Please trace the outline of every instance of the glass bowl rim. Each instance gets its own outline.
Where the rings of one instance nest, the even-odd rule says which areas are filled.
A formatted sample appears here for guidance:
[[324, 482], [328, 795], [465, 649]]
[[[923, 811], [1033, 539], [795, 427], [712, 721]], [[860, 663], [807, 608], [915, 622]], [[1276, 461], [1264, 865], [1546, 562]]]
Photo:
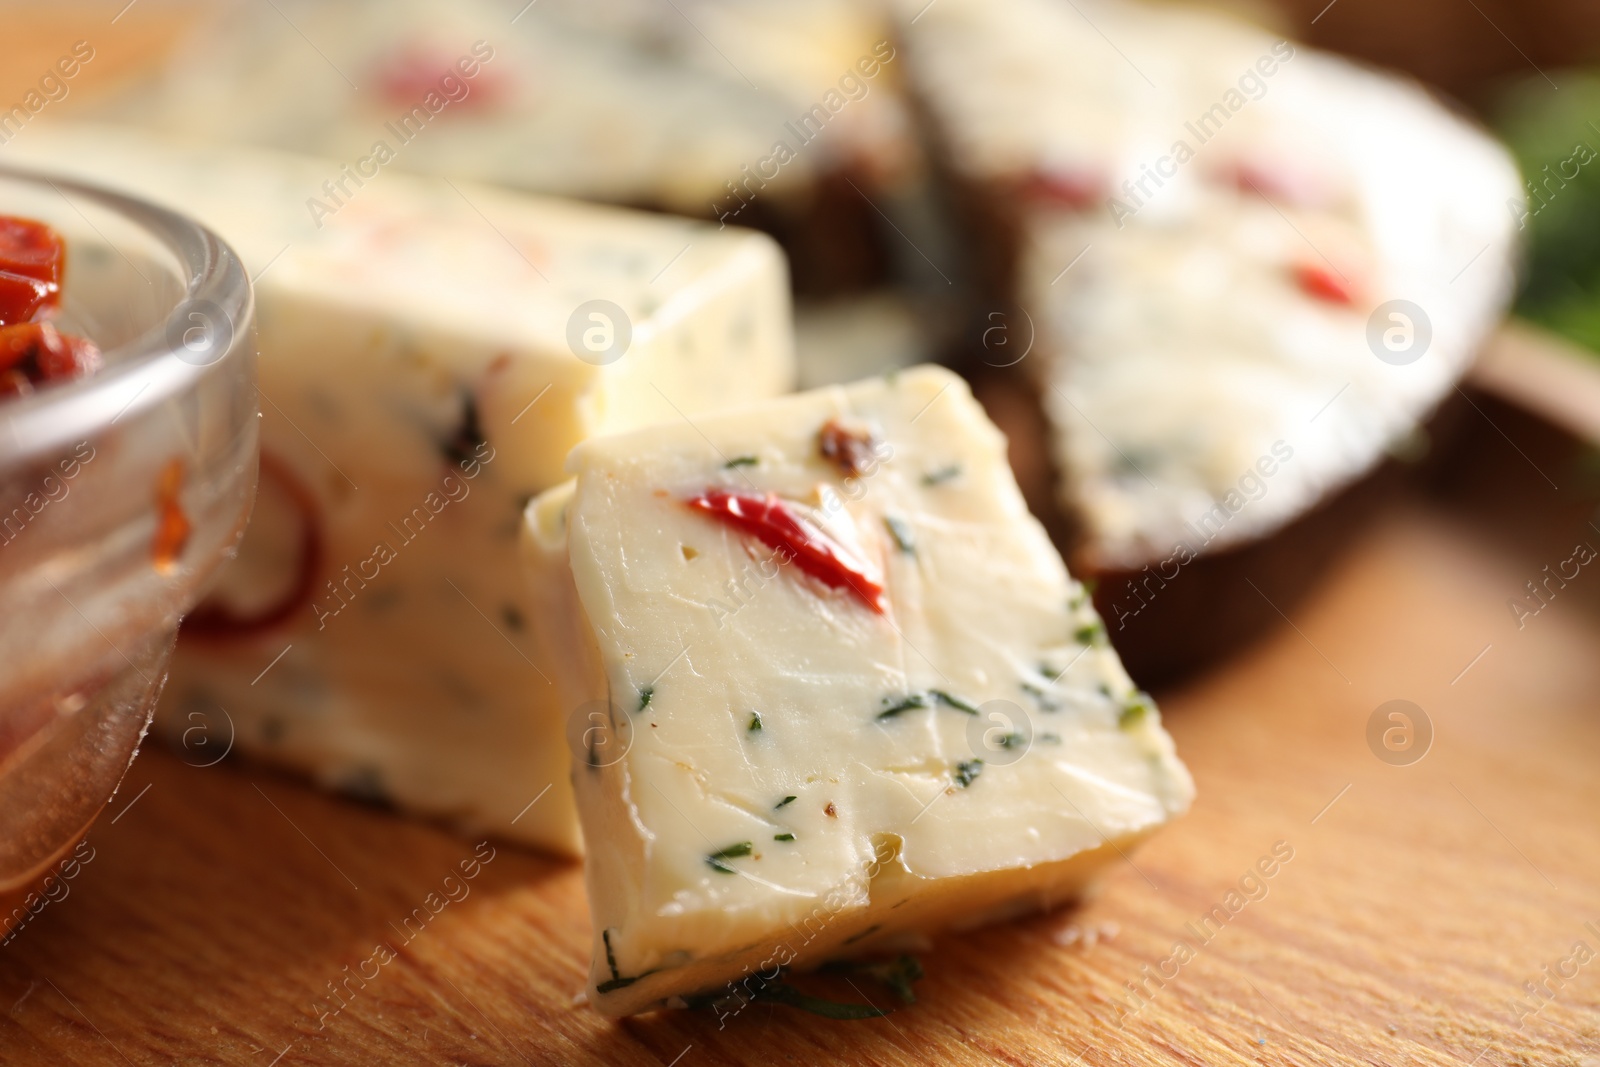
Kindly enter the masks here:
[[[210, 373], [239, 358], [237, 350], [249, 341], [253, 306], [252, 284], [236, 251], [209, 228], [171, 209], [108, 188], [31, 168], [0, 164], [0, 180], [51, 187], [75, 211], [69, 192], [113, 212], [153, 236], [172, 255], [186, 276], [184, 294], [162, 322], [126, 342], [105, 350], [106, 366], [93, 376], [44, 388], [29, 396], [0, 401], [7, 432], [0, 433], [0, 468], [50, 457], [71, 444], [97, 435], [113, 422], [184, 394]], [[224, 317], [229, 335], [208, 358], [200, 362], [178, 356], [187, 320], [184, 309], [213, 310]]]

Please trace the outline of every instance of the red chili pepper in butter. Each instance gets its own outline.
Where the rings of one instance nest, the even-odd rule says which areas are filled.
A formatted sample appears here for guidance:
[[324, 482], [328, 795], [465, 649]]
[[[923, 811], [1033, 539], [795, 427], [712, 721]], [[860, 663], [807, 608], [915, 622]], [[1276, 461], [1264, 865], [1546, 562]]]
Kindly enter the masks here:
[[831, 587], [848, 589], [873, 611], [883, 615], [888, 607], [885, 589], [868, 565], [810, 520], [793, 511], [775, 495], [738, 494], [719, 489], [709, 489], [685, 502], [690, 506], [756, 537], [768, 546], [788, 552], [797, 567]]

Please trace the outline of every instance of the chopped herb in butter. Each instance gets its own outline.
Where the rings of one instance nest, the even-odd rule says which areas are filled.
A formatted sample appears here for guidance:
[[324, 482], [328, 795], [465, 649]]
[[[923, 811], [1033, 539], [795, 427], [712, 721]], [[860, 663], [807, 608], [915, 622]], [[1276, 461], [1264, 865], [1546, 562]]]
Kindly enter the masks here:
[[931, 690], [930, 694], [935, 700], [944, 705], [971, 715], [981, 715], [980, 709], [970, 701], [941, 690]]
[[753, 849], [753, 842], [745, 841], [728, 846], [707, 856], [706, 861], [712, 868], [723, 873], [736, 873], [735, 869], [729, 865], [725, 861], [730, 859], [751, 856]]
[[884, 523], [900, 551], [907, 555], [915, 555], [915, 544], [911, 527], [903, 520], [893, 516], [885, 516]]
[[1142, 691], [1136, 691], [1123, 702], [1118, 714], [1118, 726], [1124, 729], [1134, 728], [1142, 723], [1154, 706], [1152, 698]]
[[925, 708], [929, 706], [928, 698], [920, 693], [912, 693], [895, 701], [891, 698], [884, 698], [885, 708], [876, 716], [880, 720], [890, 718], [910, 710]]

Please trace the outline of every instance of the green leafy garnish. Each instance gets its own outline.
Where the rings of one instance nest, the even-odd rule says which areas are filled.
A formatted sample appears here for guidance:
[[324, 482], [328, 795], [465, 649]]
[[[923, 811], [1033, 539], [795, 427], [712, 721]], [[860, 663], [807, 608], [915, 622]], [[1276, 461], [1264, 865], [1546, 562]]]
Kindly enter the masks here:
[[774, 810], [780, 809], [790, 803], [791, 803], [798, 798], [794, 795], [786, 795], [774, 808]]
[[911, 984], [925, 977], [925, 973], [917, 958], [907, 955], [903, 955], [894, 960], [876, 963], [867, 963], [847, 960], [830, 962], [820, 969], [828, 973], [858, 973], [872, 978], [887, 986], [905, 1005], [913, 1004], [917, 1001]]
[[884, 522], [886, 527], [902, 553], [915, 556], [915, 544], [913, 534], [909, 525], [903, 520], [893, 516], [884, 516]]
[[880, 720], [890, 718], [900, 714], [906, 711], [925, 708], [930, 706], [928, 698], [920, 693], [912, 693], [902, 698], [897, 702], [891, 703], [892, 698], [885, 698], [884, 702], [887, 706], [876, 717]]
[[756, 999], [780, 1004], [833, 1020], [857, 1020], [883, 1017], [888, 1013], [870, 1005], [831, 1001], [802, 993], [789, 985], [779, 984], [766, 987], [757, 995]]
[[723, 873], [737, 873], [734, 868], [727, 864], [726, 860], [735, 858], [746, 857], [752, 854], [754, 843], [747, 841], [737, 843], [724, 848], [707, 856], [706, 861], [712, 868]]
[[1600, 100], [1600, 81], [1593, 69], [1575, 70], [1562, 80], [1560, 93], [1553, 93], [1542, 79], [1533, 78], [1499, 91], [1490, 115], [1525, 175], [1525, 207], [1519, 197], [1510, 210], [1526, 252], [1516, 310], [1520, 315], [1568, 337], [1593, 350], [1600, 351], [1600, 302], [1600, 248], [1592, 238], [1600, 218], [1600, 172], [1595, 165], [1595, 134], [1590, 125]]
[[751, 733], [763, 730], [763, 724], [761, 716], [759, 712], [753, 712], [751, 720], [747, 729]]
[[639, 690], [639, 701], [638, 710], [642, 712], [648, 707], [653, 697], [654, 691], [653, 685], [646, 685]]
[[791, 832], [787, 832], [774, 835], [774, 841], [781, 842], [791, 842], [795, 840], [795, 835]]
[[968, 714], [975, 715], [981, 714], [980, 709], [969, 701], [942, 690], [930, 690], [930, 695], [940, 703]]
[[754, 466], [758, 464], [759, 460], [755, 454], [737, 456], [727, 461], [724, 465], [724, 469], [732, 469], [741, 467]]
[[996, 744], [1002, 748], [1009, 748], [1025, 744], [1027, 740], [1021, 733], [1016, 732], [1012, 732], [1004, 735], [996, 740]]
[[953, 776], [954, 782], [963, 788], [967, 788], [978, 778], [982, 771], [983, 763], [982, 759], [975, 759], [960, 762], [956, 764]]
[[962, 472], [962, 467], [958, 464], [952, 464], [924, 474], [922, 481], [925, 486], [937, 486], [957, 478]]
[[[692, 995], [684, 998], [686, 1007], [693, 1009], [709, 1009], [722, 1014], [739, 1011], [748, 1004], [765, 1001], [790, 1007], [833, 1020], [856, 1020], [882, 1017], [890, 1013], [873, 1005], [831, 1001], [800, 992], [786, 983], [787, 970], [781, 967], [772, 979], [759, 975], [723, 992]], [[901, 955], [897, 960], [879, 963], [863, 963], [852, 961], [837, 961], [825, 965], [823, 971], [862, 974], [884, 983], [904, 1005], [916, 1003], [911, 984], [925, 976], [916, 958]]]

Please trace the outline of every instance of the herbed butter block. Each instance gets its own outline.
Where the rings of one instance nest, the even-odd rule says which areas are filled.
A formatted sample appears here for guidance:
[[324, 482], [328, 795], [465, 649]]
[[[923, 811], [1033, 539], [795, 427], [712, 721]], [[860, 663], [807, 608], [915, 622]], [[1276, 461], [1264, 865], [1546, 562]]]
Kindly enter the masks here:
[[755, 990], [776, 966], [801, 966], [894, 943], [909, 932], [976, 923], [1070, 899], [1097, 869], [1187, 808], [1193, 787], [1149, 699], [1130, 684], [1089, 602], [1024, 504], [1005, 459], [1005, 442], [959, 379], [942, 369], [925, 368], [587, 442], [568, 461], [574, 479], [531, 505], [524, 536], [542, 646], [566, 707], [596, 940], [589, 995], [602, 1014], [621, 1017], [683, 998]]
[[[1112, 0], [949, 0], [930, 7], [907, 0], [903, 44], [960, 198], [973, 257], [987, 267], [990, 304], [1038, 345], [1019, 370], [1031, 374], [1053, 426], [1063, 501], [1085, 527], [1073, 560], [1098, 572], [1161, 572], [1160, 586], [1190, 560], [1269, 537], [1399, 450], [1462, 374], [1514, 293], [1521, 183], [1507, 151], [1418, 85], [1275, 36], [1205, 7]], [[1130, 611], [1144, 603], [1131, 585], [1117, 592]]]
[[526, 501], [559, 480], [567, 451], [586, 437], [781, 393], [792, 383], [791, 324], [784, 263], [772, 240], [748, 231], [382, 172], [356, 187], [335, 214], [314, 216], [306, 204], [342, 172], [332, 162], [139, 138], [112, 130], [53, 125], [7, 147], [8, 158], [102, 181], [196, 215], [238, 248], [256, 282], [263, 415], [261, 485], [251, 530], [215, 597], [187, 620], [157, 724], [198, 763], [232, 746], [340, 788], [529, 844], [574, 854], [580, 848], [558, 702], [528, 630], [533, 608], [518, 574], [517, 533]]
[[890, 210], [916, 192], [921, 159], [886, 15], [877, 5], [845, 0], [787, 0], [780, 4], [727, 0], [696, 0], [686, 7], [649, 0], [544, 0], [508, 14], [500, 0], [274, 0], [274, 4], [216, 5], [187, 32], [170, 62], [88, 106], [100, 121], [177, 132], [211, 143], [269, 145], [359, 164], [383, 147], [395, 169], [491, 182], [533, 192], [666, 210], [771, 231], [790, 252], [802, 291], [835, 293], [882, 282], [901, 241], [879, 219], [874, 204]]

